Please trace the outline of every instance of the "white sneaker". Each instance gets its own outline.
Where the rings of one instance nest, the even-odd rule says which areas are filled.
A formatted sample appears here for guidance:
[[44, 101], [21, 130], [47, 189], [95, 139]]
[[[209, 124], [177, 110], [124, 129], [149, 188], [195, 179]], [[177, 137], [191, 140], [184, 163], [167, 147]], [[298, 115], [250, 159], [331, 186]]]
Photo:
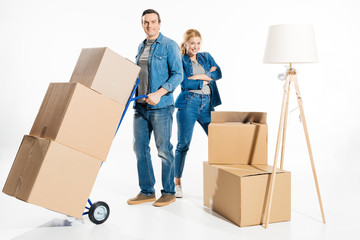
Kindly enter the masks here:
[[175, 193], [176, 191], [175, 196], [177, 198], [182, 198], [183, 196], [182, 188], [181, 185], [177, 185], [176, 187], [175, 185]]

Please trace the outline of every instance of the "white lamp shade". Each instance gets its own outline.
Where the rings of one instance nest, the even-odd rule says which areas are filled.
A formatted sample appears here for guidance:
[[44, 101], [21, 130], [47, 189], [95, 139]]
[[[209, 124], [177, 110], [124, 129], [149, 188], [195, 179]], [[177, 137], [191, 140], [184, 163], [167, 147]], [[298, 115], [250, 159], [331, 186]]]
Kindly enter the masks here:
[[313, 26], [309, 24], [284, 24], [280, 25], [274, 25], [269, 27], [269, 30], [265, 50], [263, 62], [266, 63], [311, 63], [318, 62], [318, 58]]

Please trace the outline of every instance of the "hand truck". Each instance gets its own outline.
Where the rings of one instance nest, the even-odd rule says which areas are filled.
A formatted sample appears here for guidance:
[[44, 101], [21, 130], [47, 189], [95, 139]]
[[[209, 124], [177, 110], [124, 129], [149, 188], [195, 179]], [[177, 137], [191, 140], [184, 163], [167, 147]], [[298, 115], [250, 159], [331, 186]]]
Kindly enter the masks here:
[[[101, 224], [105, 222], [108, 218], [110, 213], [110, 209], [107, 203], [102, 201], [100, 201], [93, 203], [89, 198], [87, 203], [91, 206], [87, 207], [85, 207], [86, 209], [82, 216], [87, 215], [88, 215], [91, 222], [95, 224]], [[137, 78], [135, 85], [128, 101], [125, 108], [119, 123], [116, 131], [115, 136], [121, 124], [127, 110], [131, 102], [142, 98], [147, 98], [147, 96], [146, 95], [142, 95], [135, 97], [134, 97], [138, 86], [139, 84], [139, 78]]]

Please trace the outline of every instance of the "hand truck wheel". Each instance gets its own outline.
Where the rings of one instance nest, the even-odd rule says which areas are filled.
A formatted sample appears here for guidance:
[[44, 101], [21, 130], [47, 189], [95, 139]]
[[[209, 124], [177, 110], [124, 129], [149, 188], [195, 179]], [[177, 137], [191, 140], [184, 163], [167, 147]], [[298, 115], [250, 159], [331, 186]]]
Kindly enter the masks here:
[[108, 218], [110, 213], [110, 209], [107, 203], [100, 201], [99, 202], [95, 202], [95, 203], [91, 205], [88, 215], [91, 222], [92, 222], [95, 224], [101, 224], [105, 222]]

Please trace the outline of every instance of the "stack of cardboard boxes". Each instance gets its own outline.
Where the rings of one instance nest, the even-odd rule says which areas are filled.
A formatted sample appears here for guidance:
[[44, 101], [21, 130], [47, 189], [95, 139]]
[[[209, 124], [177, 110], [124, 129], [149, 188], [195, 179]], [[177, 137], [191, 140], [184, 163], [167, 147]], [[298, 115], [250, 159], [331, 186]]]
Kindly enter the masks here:
[[47, 208], [77, 218], [81, 217], [102, 162], [106, 159], [121, 117], [135, 84], [136, 79], [140, 70], [138, 66], [107, 48], [83, 48], [69, 83], [50, 83], [50, 84], [29, 135], [25, 134], [2, 192], [26, 202]]
[[[272, 166], [267, 165], [267, 146], [268, 128], [266, 122], [266, 113], [254, 112], [212, 112], [212, 121], [209, 126], [208, 145], [209, 152], [208, 157], [208, 162], [204, 162], [204, 205], [225, 217], [237, 225], [242, 226], [258, 225], [263, 223], [266, 204], [267, 191], [272, 170]], [[290, 220], [291, 214], [291, 183], [290, 172], [278, 169], [276, 179], [272, 204], [270, 222], [278, 222]]]

